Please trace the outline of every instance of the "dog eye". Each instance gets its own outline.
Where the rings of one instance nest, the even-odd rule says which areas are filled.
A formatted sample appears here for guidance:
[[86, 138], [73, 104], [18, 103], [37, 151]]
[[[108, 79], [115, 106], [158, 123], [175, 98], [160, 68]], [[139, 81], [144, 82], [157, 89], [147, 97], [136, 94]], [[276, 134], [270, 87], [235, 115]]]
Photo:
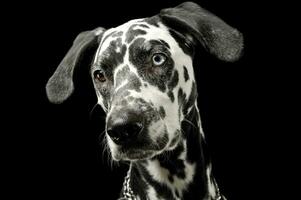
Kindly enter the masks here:
[[101, 82], [105, 82], [106, 80], [104, 73], [102, 70], [97, 70], [92, 74], [94, 75], [94, 79], [95, 79]]
[[160, 53], [156, 53], [158, 54], [154, 54], [152, 58], [152, 61], [155, 66], [159, 66], [165, 63], [165, 62], [167, 58], [164, 54]]

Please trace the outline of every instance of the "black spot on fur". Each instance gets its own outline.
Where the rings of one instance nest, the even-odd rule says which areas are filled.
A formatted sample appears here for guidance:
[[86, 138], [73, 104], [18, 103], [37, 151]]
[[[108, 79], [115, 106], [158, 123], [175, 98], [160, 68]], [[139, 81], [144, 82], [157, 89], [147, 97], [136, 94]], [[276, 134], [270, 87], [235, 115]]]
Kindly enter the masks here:
[[176, 188], [175, 193], [176, 197], [179, 198], [180, 198], [180, 196], [178, 190]]
[[171, 79], [168, 83], [168, 89], [171, 90], [172, 90], [177, 86], [179, 79], [178, 71], [176, 70], [175, 70]]
[[165, 110], [162, 105], [161, 107], [160, 105], [159, 112], [161, 117], [164, 118], [165, 118], [166, 115]]
[[167, 96], [168, 94], [168, 97], [172, 100], [170, 101], [174, 102], [174, 95], [172, 91], [168, 91]]
[[189, 79], [189, 76], [188, 71], [186, 67], [187, 66], [183, 66], [184, 72], [184, 78], [186, 83]]
[[179, 88], [178, 93], [178, 97], [179, 105], [184, 106], [185, 106], [186, 100], [186, 94], [184, 93], [182, 88]]
[[185, 101], [184, 110], [184, 111], [185, 116], [188, 112], [188, 109], [192, 107], [192, 105], [193, 107], [197, 98], [197, 89], [196, 84], [194, 81], [192, 84], [192, 87], [190, 95], [187, 101], [186, 103]]
[[150, 27], [144, 24], [139, 24], [139, 26], [145, 28], [149, 29]]
[[175, 70], [171, 79], [168, 83], [168, 88], [169, 92], [168, 90], [167, 94], [171, 100], [173, 103], [174, 101], [174, 96], [172, 90], [177, 86], [179, 79], [178, 71], [176, 70]]
[[140, 26], [136, 24], [133, 24], [128, 30], [126, 34], [126, 42], [128, 43], [132, 42], [132, 40], [136, 37], [140, 35], [145, 35], [146, 33], [146, 31], [139, 29], [135, 29], [133, 28]]
[[184, 114], [184, 111], [183, 110], [186, 104], [186, 94], [184, 93], [182, 88], [179, 88], [178, 93], [178, 97], [179, 107], [178, 114], [180, 118], [181, 114], [181, 110]]
[[146, 50], [142, 49], [144, 44], [145, 40], [144, 38], [138, 38], [130, 45], [129, 50], [129, 58], [130, 62], [132, 62], [135, 66], [139, 66], [144, 65], [146, 59], [148, 55], [148, 52]]
[[169, 49], [170, 49], [170, 45], [168, 43], [163, 40], [158, 40]]

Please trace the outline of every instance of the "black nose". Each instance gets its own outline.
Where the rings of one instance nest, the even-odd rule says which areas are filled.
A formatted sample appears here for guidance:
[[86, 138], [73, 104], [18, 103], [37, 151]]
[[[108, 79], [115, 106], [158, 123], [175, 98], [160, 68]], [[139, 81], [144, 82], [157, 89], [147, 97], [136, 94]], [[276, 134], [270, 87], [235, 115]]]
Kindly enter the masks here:
[[109, 119], [107, 123], [107, 132], [110, 137], [113, 141], [115, 143], [119, 145], [122, 145], [130, 142], [135, 140], [137, 136], [142, 130], [143, 129], [143, 125], [142, 120], [141, 120], [136, 116], [127, 114], [125, 117], [123, 113], [123, 116], [119, 116], [117, 115], [116, 117], [112, 116]]

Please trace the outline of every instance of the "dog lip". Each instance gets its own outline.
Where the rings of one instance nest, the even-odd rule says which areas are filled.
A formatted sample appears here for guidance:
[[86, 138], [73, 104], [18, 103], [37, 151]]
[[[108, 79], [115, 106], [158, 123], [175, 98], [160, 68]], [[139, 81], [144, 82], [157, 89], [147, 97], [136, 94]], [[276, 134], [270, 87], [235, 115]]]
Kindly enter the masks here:
[[151, 150], [144, 150], [140, 149], [142, 150], [136, 149], [130, 149], [121, 153], [120, 154], [118, 157], [122, 160], [132, 160], [130, 161], [137, 160], [141, 160], [148, 159], [152, 157], [156, 154], [155, 151]]

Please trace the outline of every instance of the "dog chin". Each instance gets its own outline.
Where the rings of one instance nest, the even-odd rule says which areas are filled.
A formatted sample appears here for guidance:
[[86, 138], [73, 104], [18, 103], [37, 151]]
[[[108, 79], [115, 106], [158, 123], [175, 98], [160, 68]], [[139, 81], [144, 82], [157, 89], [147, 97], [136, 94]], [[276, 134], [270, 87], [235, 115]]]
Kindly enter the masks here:
[[151, 158], [158, 154], [158, 152], [153, 150], [135, 150], [131, 149], [124, 152], [117, 152], [112, 154], [113, 160], [118, 161], [122, 161], [120, 160], [127, 161], [134, 161], [150, 159]]
[[113, 160], [118, 161], [132, 161], [145, 160], [150, 159], [157, 155], [161, 154], [162, 152], [168, 148], [169, 142], [167, 133], [164, 132], [160, 135], [164, 135], [162, 137], [158, 138], [156, 143], [147, 142], [143, 145], [140, 144], [136, 146], [132, 145], [127, 145], [123, 146], [117, 145], [111, 141], [111, 139], [108, 140], [108, 142], [110, 150]]

